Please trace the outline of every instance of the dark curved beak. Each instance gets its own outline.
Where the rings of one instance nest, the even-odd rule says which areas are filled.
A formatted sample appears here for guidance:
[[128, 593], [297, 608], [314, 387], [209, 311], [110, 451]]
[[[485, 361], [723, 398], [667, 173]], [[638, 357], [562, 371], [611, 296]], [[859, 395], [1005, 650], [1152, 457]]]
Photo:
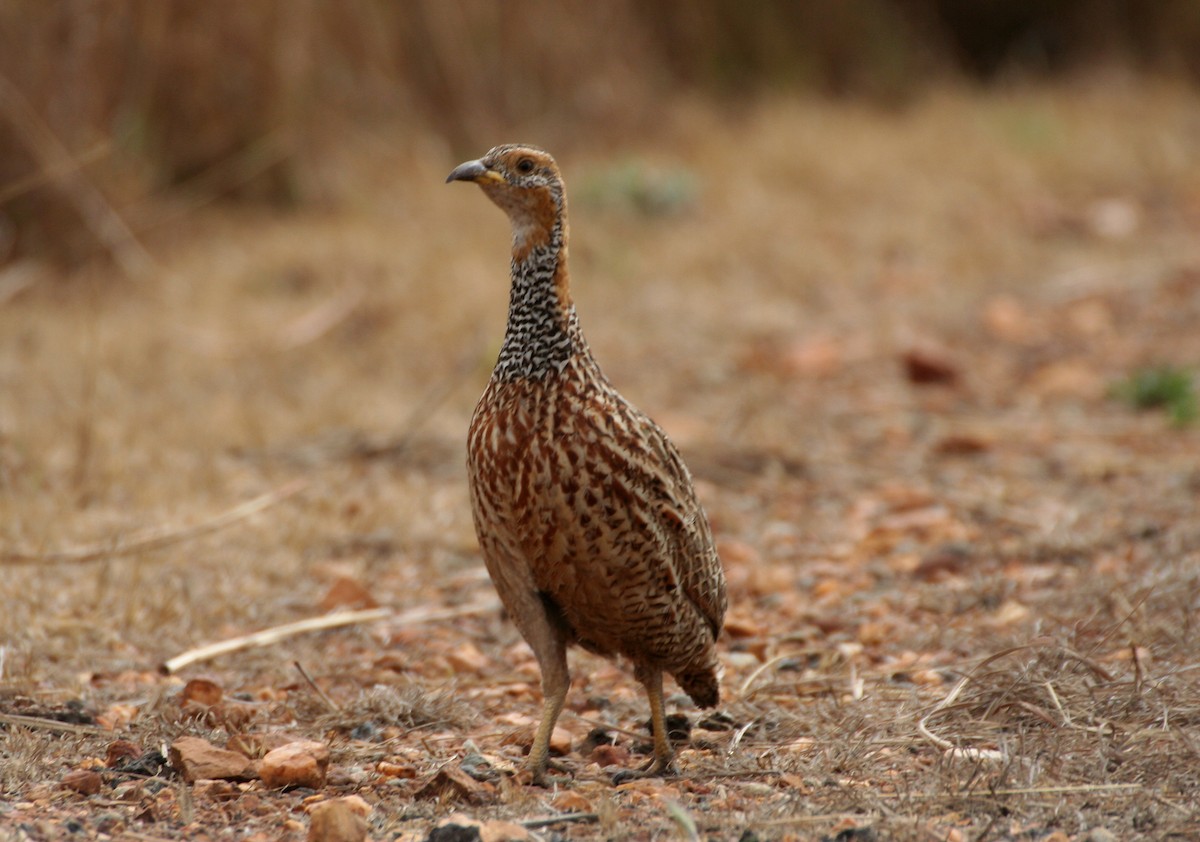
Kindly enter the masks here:
[[446, 184], [455, 181], [468, 181], [475, 182], [480, 180], [490, 173], [486, 165], [480, 160], [473, 160], [462, 163], [451, 172], [446, 179]]

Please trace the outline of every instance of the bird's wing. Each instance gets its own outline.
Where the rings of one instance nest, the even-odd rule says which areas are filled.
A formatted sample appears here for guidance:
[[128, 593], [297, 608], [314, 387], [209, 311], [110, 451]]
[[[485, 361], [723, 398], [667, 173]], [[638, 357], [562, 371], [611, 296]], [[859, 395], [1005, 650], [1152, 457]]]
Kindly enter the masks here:
[[587, 416], [602, 421], [593, 429], [609, 441], [609, 463], [612, 469], [632, 479], [654, 510], [650, 513], [668, 545], [668, 563], [673, 564], [673, 572], [684, 593], [703, 615], [716, 638], [722, 626], [727, 604], [725, 577], [706, 516], [696, 495], [691, 476], [675, 446], [661, 427], [613, 390], [602, 397], [595, 413]]
[[663, 430], [646, 418], [654, 432], [646, 436], [655, 451], [656, 463], [662, 467], [659, 479], [664, 495], [661, 510], [661, 520], [672, 540], [677, 574], [684, 592], [700, 610], [712, 628], [714, 640], [719, 634], [727, 607], [725, 577], [705, 513], [697, 498], [691, 476], [677, 449]]

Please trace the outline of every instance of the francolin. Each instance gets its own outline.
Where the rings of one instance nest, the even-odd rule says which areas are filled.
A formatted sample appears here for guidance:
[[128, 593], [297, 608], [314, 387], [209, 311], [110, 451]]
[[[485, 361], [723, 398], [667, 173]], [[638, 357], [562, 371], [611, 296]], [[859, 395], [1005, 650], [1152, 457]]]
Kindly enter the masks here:
[[493, 374], [473, 414], [468, 435], [468, 476], [475, 527], [487, 570], [509, 615], [534, 652], [541, 671], [544, 707], [527, 762], [534, 783], [545, 784], [550, 739], [570, 684], [566, 652], [573, 643], [601, 656], [624, 656], [648, 694], [654, 747], [653, 761], [643, 771], [623, 773], [623, 777], [660, 774], [672, 769], [673, 752], [664, 721], [663, 675], [665, 671], [701, 707], [716, 706], [719, 696], [715, 645], [727, 606], [726, 583], [707, 519], [679, 453], [662, 429], [618, 393], [596, 363], [582, 332], [571, 297], [567, 262], [568, 224], [564, 184], [554, 159], [543, 150], [527, 145], [502, 145], [453, 169], [446, 181], [472, 181], [509, 216], [512, 228], [511, 290], [506, 332]]

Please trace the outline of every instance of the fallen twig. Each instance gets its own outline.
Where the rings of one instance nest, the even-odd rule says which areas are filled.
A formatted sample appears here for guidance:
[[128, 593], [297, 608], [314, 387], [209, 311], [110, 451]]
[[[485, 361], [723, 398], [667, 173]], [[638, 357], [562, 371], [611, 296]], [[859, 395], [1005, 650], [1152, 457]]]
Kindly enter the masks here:
[[928, 726], [928, 721], [935, 715], [951, 706], [965, 687], [972, 679], [973, 675], [988, 664], [1015, 652], [1034, 647], [1031, 645], [1013, 647], [993, 654], [977, 664], [971, 673], [960, 679], [948, 694], [923, 717], [917, 723], [917, 731], [931, 743], [945, 752], [952, 759], [982, 760], [995, 762], [1006, 759], [1006, 754], [1000, 750], [957, 746], [952, 742], [933, 733]]
[[826, 813], [828, 814], [796, 815], [753, 822], [753, 827], [784, 827], [790, 825], [835, 822], [849, 819], [854, 821], [856, 827], [869, 827], [871, 822], [880, 818], [874, 815], [859, 813]]
[[124, 540], [116, 539], [112, 542], [49, 553], [39, 553], [17, 550], [0, 550], [0, 564], [18, 565], [92, 562], [102, 558], [146, 552], [216, 531], [236, 523], [275, 505], [303, 491], [308, 485], [307, 480], [295, 480], [265, 494], [234, 507], [208, 520], [192, 526], [157, 526], [142, 531]]
[[50, 718], [0, 713], [0, 724], [15, 725], [32, 729], [54, 731], [59, 732], [102, 736], [111, 734], [109, 730], [100, 727], [59, 721]]
[[78, 161], [42, 118], [17, 86], [5, 76], [0, 75], [0, 116], [6, 117], [14, 132], [50, 179], [56, 184], [96, 239], [129, 277], [138, 277], [156, 265], [152, 257], [98, 187], [81, 172]]
[[62, 179], [76, 170], [107, 156], [114, 150], [111, 141], [104, 141], [96, 144], [86, 151], [78, 154], [74, 158], [59, 162], [50, 168], [45, 168], [9, 183], [0, 188], [0, 204], [6, 203], [24, 194], [35, 190], [48, 183]]
[[943, 750], [950, 759], [981, 760], [994, 762], [1003, 760], [1007, 757], [1004, 752], [994, 749], [989, 749], [970, 747], [960, 747], [949, 741], [934, 734], [929, 730], [927, 722], [930, 717], [949, 706], [952, 701], [969, 681], [969, 678], [963, 678], [941, 704], [927, 715], [917, 722], [917, 728], [919, 733], [935, 746]]
[[519, 824], [526, 829], [534, 829], [552, 826], [557, 824], [598, 821], [599, 817], [597, 813], [567, 813], [562, 815], [520, 821]]
[[331, 713], [339, 713], [342, 711], [315, 682], [300, 662], [296, 660], [292, 663], [305, 681], [318, 697], [326, 706]]
[[875, 794], [879, 798], [913, 800], [974, 800], [997, 796], [1086, 794], [1098, 792], [1115, 792], [1147, 789], [1142, 783], [1115, 783], [1113, 784], [1092, 784], [981, 790], [971, 792], [913, 793], [880, 792]]
[[463, 353], [451, 373], [434, 384], [414, 407], [399, 427], [399, 433], [388, 442], [360, 447], [354, 455], [365, 458], [395, 455], [403, 452], [409, 448], [422, 428], [434, 414], [475, 371], [482, 352], [482, 343], [477, 343]]
[[617, 733], [635, 739], [646, 739], [648, 734], [622, 728], [606, 722], [581, 715], [575, 714], [575, 718], [594, 727]]
[[0, 307], [15, 298], [43, 277], [45, 273], [39, 268], [35, 268], [32, 264], [26, 263], [9, 267], [0, 272]]
[[[1106, 731], [1111, 731], [1113, 727], [1104, 722], [1098, 726], [1083, 726], [1075, 724], [1070, 715], [1061, 701], [1051, 682], [1047, 681], [1044, 685], [1048, 692], [1051, 700], [1062, 719], [1061, 725], [1066, 727], [1100, 735], [1104, 735]], [[1061, 723], [1052, 723], [1056, 725]]]
[[280, 331], [276, 339], [276, 348], [280, 351], [291, 351], [318, 339], [352, 314], [365, 297], [365, 289], [359, 285], [341, 290], [330, 299], [324, 302], [297, 319]]
[[488, 602], [448, 609], [416, 609], [400, 614], [394, 614], [391, 608], [379, 608], [339, 612], [285, 624], [189, 650], [163, 663], [159, 669], [166, 674], [173, 674], [187, 666], [225, 654], [246, 649], [273, 645], [289, 637], [305, 633], [389, 619], [401, 625], [411, 625], [458, 618], [498, 610], [499, 602], [492, 600]]

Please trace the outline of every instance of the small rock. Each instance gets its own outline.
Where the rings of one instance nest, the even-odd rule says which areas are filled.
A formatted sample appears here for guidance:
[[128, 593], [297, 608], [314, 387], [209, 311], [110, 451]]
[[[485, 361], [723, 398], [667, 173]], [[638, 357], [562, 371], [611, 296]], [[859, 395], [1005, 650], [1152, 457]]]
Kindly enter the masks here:
[[371, 805], [359, 795], [349, 795], [336, 800], [343, 803], [349, 808], [365, 818], [369, 817], [372, 811]]
[[270, 788], [280, 788], [290, 786], [301, 786], [317, 789], [321, 788], [325, 783], [330, 757], [329, 749], [324, 743], [303, 740], [290, 743], [270, 751], [263, 757], [259, 767], [259, 773], [265, 785]]
[[777, 356], [780, 366], [785, 372], [807, 377], [820, 378], [832, 376], [844, 367], [846, 353], [843, 342], [831, 336], [818, 336], [802, 340], [782, 349]]
[[312, 806], [310, 813], [310, 824], [307, 838], [309, 842], [361, 842], [366, 839], [368, 828], [367, 818], [371, 808], [358, 795], [318, 803]]
[[942, 437], [934, 443], [931, 450], [935, 455], [944, 456], [970, 456], [986, 452], [994, 446], [994, 442], [990, 436], [967, 433], [952, 433]]
[[415, 779], [418, 775], [416, 767], [410, 764], [399, 764], [386, 761], [380, 761], [376, 767], [376, 771], [382, 776], [392, 778]]
[[527, 829], [520, 825], [512, 822], [497, 820], [485, 822], [480, 829], [480, 842], [527, 842], [534, 838]]
[[496, 781], [501, 777], [500, 772], [494, 768], [486, 758], [477, 753], [471, 753], [464, 757], [460, 762], [461, 769], [476, 780], [485, 782]]
[[1095, 827], [1088, 831], [1084, 838], [1084, 842], [1116, 842], [1117, 837], [1110, 831], [1102, 827]]
[[746, 616], [736, 614], [726, 618], [723, 628], [732, 638], [747, 638], [760, 636], [764, 634], [764, 630], [761, 624]]
[[917, 385], [937, 384], [952, 385], [960, 379], [959, 367], [951, 360], [946, 352], [932, 347], [912, 347], [902, 355], [902, 360], [908, 380]]
[[98, 833], [110, 836], [114, 836], [122, 833], [126, 827], [126, 823], [125, 818], [118, 814], [114, 813], [103, 813], [95, 817], [93, 824], [94, 828]]
[[[502, 737], [501, 745], [515, 745], [523, 747], [527, 752], [530, 750], [535, 737], [535, 727], [529, 726], [520, 728]], [[569, 754], [572, 747], [572, 735], [562, 727], [556, 726], [552, 733], [549, 748], [551, 754], [560, 756]]]
[[235, 800], [241, 795], [241, 791], [232, 783], [226, 780], [197, 780], [193, 787], [193, 798], [198, 801], [211, 801], [222, 802]]
[[337, 788], [358, 788], [368, 779], [369, 773], [365, 768], [357, 766], [335, 766], [330, 768], [325, 785]]
[[98, 773], [88, 770], [76, 769], [65, 774], [60, 783], [66, 788], [84, 795], [96, 795], [102, 787], [103, 781]]
[[169, 750], [169, 759], [172, 767], [176, 769], [187, 783], [193, 783], [198, 780], [249, 780], [253, 778], [252, 764], [249, 758], [236, 752], [218, 748], [207, 741], [196, 737], [185, 736], [174, 741]]
[[1108, 387], [1105, 378], [1089, 359], [1066, 359], [1048, 363], [1032, 373], [1027, 382], [1028, 388], [1042, 398], [1059, 398], [1098, 399], [1106, 394]]
[[1012, 343], [1029, 344], [1037, 341], [1041, 332], [1037, 323], [1024, 304], [1016, 298], [1005, 295], [998, 295], [985, 302], [982, 319], [985, 328], [993, 338]]
[[1126, 239], [1136, 232], [1141, 222], [1141, 213], [1139, 207], [1131, 201], [1123, 198], [1109, 198], [1093, 202], [1086, 210], [1087, 225], [1093, 235], [1099, 238], [1113, 240]]
[[550, 753], [556, 755], [564, 756], [570, 754], [572, 747], [572, 738], [570, 733], [564, 729], [556, 726], [553, 730], [549, 745]]
[[120, 782], [113, 787], [112, 798], [115, 801], [121, 801], [138, 802], [147, 796], [147, 789], [143, 781], [137, 780]]
[[630, 753], [628, 748], [618, 745], [598, 745], [590, 752], [589, 760], [596, 763], [602, 767], [617, 766], [624, 766], [629, 762]]

